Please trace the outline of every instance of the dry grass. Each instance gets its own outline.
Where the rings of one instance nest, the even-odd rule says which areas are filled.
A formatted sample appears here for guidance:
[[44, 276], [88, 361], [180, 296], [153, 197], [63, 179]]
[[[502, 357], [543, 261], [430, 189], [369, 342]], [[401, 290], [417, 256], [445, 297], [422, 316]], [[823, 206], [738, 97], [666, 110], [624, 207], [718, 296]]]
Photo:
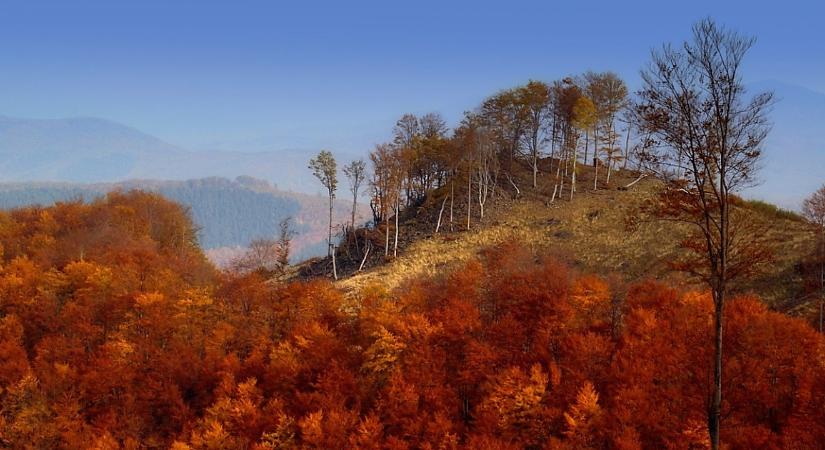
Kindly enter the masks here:
[[[617, 190], [634, 179], [628, 172], [614, 175], [611, 186], [592, 191], [592, 174], [588, 168], [582, 171], [578, 192], [571, 201], [567, 198], [550, 203], [547, 192], [553, 192], [549, 175], [535, 191], [530, 187], [522, 187], [522, 196], [516, 200], [501, 200], [489, 206], [483, 222], [474, 217], [470, 232], [466, 230], [466, 215], [459, 214], [455, 225], [460, 231], [433, 234], [428, 220], [410, 221], [402, 228], [402, 233], [415, 234], [397, 258], [337, 283], [346, 290], [353, 291], [377, 283], [392, 290], [412, 278], [437, 276], [448, 268], [476, 257], [483, 248], [510, 240], [515, 240], [531, 247], [538, 254], [551, 254], [566, 260], [576, 268], [606, 275], [617, 275], [629, 280], [678, 276], [668, 271], [668, 262], [676, 257], [680, 251], [678, 244], [686, 232], [686, 225], [659, 221], [643, 222], [631, 229], [624, 224], [636, 213], [641, 203], [655, 194], [660, 185], [658, 181], [651, 179], [640, 182], [628, 190]], [[791, 300], [797, 296], [801, 284], [794, 266], [812, 242], [812, 236], [801, 222], [772, 214], [764, 215], [759, 208], [749, 213], [753, 220], [769, 224], [772, 236], [777, 243], [776, 258], [766, 275], [756, 280], [749, 286], [770, 304], [786, 310], [796, 307]], [[519, 181], [519, 186], [529, 186], [529, 181], [523, 177]]]

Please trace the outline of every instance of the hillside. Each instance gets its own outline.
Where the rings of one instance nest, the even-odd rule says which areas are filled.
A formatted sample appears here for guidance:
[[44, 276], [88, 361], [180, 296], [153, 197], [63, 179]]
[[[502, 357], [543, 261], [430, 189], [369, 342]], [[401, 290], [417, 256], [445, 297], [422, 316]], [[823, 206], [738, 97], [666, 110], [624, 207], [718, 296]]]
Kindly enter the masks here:
[[[48, 206], [58, 202], [79, 199], [90, 201], [112, 191], [138, 189], [161, 193], [165, 197], [186, 206], [190, 210], [193, 220], [198, 227], [198, 240], [212, 260], [221, 265], [242, 252], [244, 247], [254, 239], [273, 238], [277, 235], [279, 222], [288, 217], [292, 217], [292, 228], [295, 233], [293, 252], [293, 261], [300, 261], [326, 252], [327, 222], [327, 199], [323, 197], [280, 190], [265, 181], [247, 177], [240, 177], [235, 180], [216, 178], [180, 181], [136, 180], [114, 183], [81, 184], [75, 183], [0, 183], [0, 209], [9, 209], [35, 204]], [[335, 220], [341, 224], [350, 219], [351, 203], [342, 199], [335, 203]]]
[[[511, 240], [530, 246], [535, 254], [555, 255], [580, 271], [608, 274], [625, 280], [683, 278], [668, 267], [681, 250], [678, 245], [686, 230], [683, 225], [661, 221], [643, 221], [634, 228], [628, 227], [628, 221], [638, 214], [639, 206], [656, 192], [661, 183], [652, 178], [646, 178], [625, 191], [622, 187], [636, 180], [636, 174], [630, 171], [616, 172], [611, 178], [611, 184], [593, 192], [593, 170], [589, 167], [581, 169], [578, 191], [571, 202], [568, 195], [551, 203], [552, 181], [545, 172], [536, 191], [531, 189], [528, 170], [520, 171], [517, 181], [523, 194], [515, 199], [507, 186], [499, 186], [500, 196], [487, 205], [484, 219], [479, 222], [477, 209], [473, 211], [470, 231], [466, 231], [466, 210], [461, 196], [457, 195], [460, 206], [455, 213], [455, 232], [449, 232], [449, 224], [437, 235], [433, 234], [443, 192], [433, 194], [439, 201], [432, 200], [401, 225], [401, 251], [398, 258], [385, 260], [382, 255], [371, 259], [369, 269], [338, 282], [344, 289], [355, 291], [373, 283], [394, 288], [420, 276], [434, 276], [478, 256], [484, 248]], [[795, 267], [813, 245], [814, 237], [807, 227], [792, 213], [779, 216], [761, 209], [752, 209], [748, 212], [754, 221], [768, 225], [775, 242], [775, 260], [765, 275], [750, 282], [741, 289], [756, 291], [767, 303], [780, 310], [806, 313], [806, 306], [793, 301], [800, 296], [801, 281]], [[550, 160], [543, 160], [545, 171]]]

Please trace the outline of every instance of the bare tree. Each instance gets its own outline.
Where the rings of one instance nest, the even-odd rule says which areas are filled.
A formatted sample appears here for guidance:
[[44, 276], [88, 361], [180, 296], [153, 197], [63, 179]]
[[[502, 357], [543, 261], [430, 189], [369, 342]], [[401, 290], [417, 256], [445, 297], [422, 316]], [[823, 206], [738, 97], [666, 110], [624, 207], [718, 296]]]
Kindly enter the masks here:
[[323, 150], [315, 157], [309, 160], [309, 168], [313, 170], [313, 175], [317, 178], [328, 191], [329, 203], [329, 222], [328, 245], [328, 256], [331, 256], [333, 251], [332, 234], [333, 208], [335, 193], [337, 189], [337, 167], [336, 162], [331, 152]]
[[731, 194], [752, 182], [760, 156], [762, 144], [769, 130], [767, 112], [772, 102], [772, 93], [761, 93], [754, 96], [746, 95], [740, 72], [743, 59], [755, 40], [719, 26], [709, 18], [694, 24], [692, 39], [679, 48], [668, 45], [652, 53], [652, 62], [642, 73], [643, 86], [637, 108], [640, 123], [660, 141], [658, 161], [663, 162], [685, 157], [688, 168], [683, 177], [673, 180], [663, 193], [659, 211], [664, 216], [692, 224], [696, 232], [689, 246], [698, 257], [681, 268], [700, 276], [710, 286], [714, 305], [714, 342], [713, 381], [708, 393], [707, 422], [712, 449], [719, 449], [722, 408], [723, 313], [730, 282], [749, 273], [758, 263], [760, 251], [750, 246], [750, 240], [737, 235], [744, 223], [731, 206]]
[[353, 231], [355, 228], [355, 218], [357, 210], [357, 201], [360, 188], [364, 181], [366, 176], [366, 164], [362, 159], [358, 159], [343, 167], [343, 171], [349, 182], [351, 192], [353, 200], [350, 226]]
[[818, 253], [816, 258], [819, 268], [818, 281], [820, 293], [819, 316], [819, 330], [822, 334], [824, 330], [825, 314], [825, 185], [824, 185], [803, 202], [803, 207], [802, 211], [804, 216], [814, 227], [817, 234], [818, 246]]
[[276, 257], [279, 268], [282, 271], [286, 269], [289, 265], [289, 260], [291, 253], [291, 244], [294, 233], [291, 227], [292, 217], [285, 217], [279, 224], [279, 234], [277, 242]]

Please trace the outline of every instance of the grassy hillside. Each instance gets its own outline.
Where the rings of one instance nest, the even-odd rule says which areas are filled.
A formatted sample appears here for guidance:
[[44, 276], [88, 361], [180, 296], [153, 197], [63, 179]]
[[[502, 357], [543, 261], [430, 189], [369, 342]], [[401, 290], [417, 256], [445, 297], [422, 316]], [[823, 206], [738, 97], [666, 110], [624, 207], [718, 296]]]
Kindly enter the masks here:
[[[669, 263], [682, 251], [678, 244], [686, 232], [685, 225], [661, 221], [643, 221], [635, 227], [628, 227], [628, 221], [638, 215], [640, 206], [660, 188], [660, 182], [652, 178], [644, 179], [628, 189], [623, 188], [636, 179], [636, 174], [629, 171], [614, 173], [609, 186], [601, 185], [599, 190], [593, 191], [593, 168], [581, 168], [578, 190], [571, 201], [567, 189], [563, 198], [550, 202], [554, 183], [547, 172], [549, 161], [544, 161], [545, 169], [537, 190], [530, 187], [529, 174], [525, 171], [516, 178], [522, 194], [516, 199], [512, 188], [500, 186], [498, 196], [487, 205], [484, 219], [479, 221], [477, 207], [473, 205], [470, 231], [466, 231], [466, 191], [455, 196], [461, 204], [455, 212], [454, 232], [449, 232], [449, 224], [436, 236], [434, 230], [442, 193], [434, 193], [436, 197], [401, 225], [402, 250], [397, 259], [374, 258], [372, 267], [339, 282], [342, 287], [353, 290], [378, 282], [392, 288], [420, 275], [434, 276], [459, 263], [474, 258], [486, 247], [509, 240], [523, 242], [537, 253], [554, 255], [582, 271], [608, 274], [627, 280], [646, 278], [685, 278], [669, 269]], [[743, 206], [751, 220], [769, 227], [776, 257], [764, 276], [750, 281], [741, 289], [755, 291], [776, 309], [804, 314], [807, 309], [793, 300], [800, 297], [801, 280], [795, 266], [812, 245], [813, 236], [797, 215], [760, 202], [745, 202]]]

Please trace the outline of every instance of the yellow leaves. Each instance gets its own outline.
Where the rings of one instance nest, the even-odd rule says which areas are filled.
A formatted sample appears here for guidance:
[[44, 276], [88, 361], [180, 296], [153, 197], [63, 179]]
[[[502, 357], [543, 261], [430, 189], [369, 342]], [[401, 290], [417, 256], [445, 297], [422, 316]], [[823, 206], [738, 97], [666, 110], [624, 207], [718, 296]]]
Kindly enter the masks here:
[[588, 130], [595, 125], [597, 118], [597, 110], [595, 105], [591, 99], [583, 95], [578, 97], [573, 107], [574, 119], [575, 126], [583, 131]]
[[312, 321], [307, 326], [302, 328], [294, 337], [295, 344], [299, 349], [304, 350], [312, 349], [316, 343], [332, 339], [335, 339], [335, 334], [326, 326], [316, 321]]
[[570, 443], [579, 448], [587, 448], [595, 439], [595, 433], [598, 429], [599, 424], [598, 422], [602, 415], [602, 410], [598, 403], [599, 396], [592, 384], [587, 380], [580, 389], [576, 397], [576, 401], [570, 408], [569, 412], [564, 414], [565, 421], [567, 425], [567, 430], [565, 433]]
[[54, 366], [55, 372], [59, 377], [64, 378], [71, 374], [71, 367], [69, 364], [56, 362], [55, 361]]
[[219, 450], [231, 448], [231, 437], [220, 422], [216, 420], [210, 420], [205, 430], [201, 432], [193, 432], [191, 440], [192, 445], [197, 449], [210, 450]]
[[143, 309], [147, 309], [151, 308], [155, 306], [162, 305], [166, 301], [165, 297], [162, 293], [154, 292], [144, 293], [137, 296], [135, 303], [137, 307]]
[[121, 337], [117, 337], [106, 342], [104, 346], [106, 353], [112, 357], [116, 361], [125, 361], [134, 351], [134, 345], [127, 340]]
[[378, 378], [382, 378], [393, 369], [400, 355], [406, 347], [404, 343], [397, 337], [383, 327], [380, 327], [379, 331], [375, 334], [376, 340], [365, 352], [365, 361], [362, 366], [362, 370]]
[[210, 289], [206, 287], [196, 287], [185, 290], [181, 298], [178, 303], [180, 307], [189, 308], [202, 308], [210, 306], [214, 303]]
[[527, 427], [538, 418], [548, 382], [548, 376], [541, 368], [540, 364], [533, 364], [528, 374], [518, 367], [512, 367], [506, 370], [493, 381], [490, 393], [482, 405], [482, 409], [492, 413], [498, 417], [497, 424], [500, 431], [517, 430]]
[[571, 297], [575, 304], [579, 305], [583, 308], [588, 308], [609, 302], [610, 298], [610, 290], [608, 285], [601, 278], [594, 276], [585, 276], [576, 280], [573, 285], [571, 291]]
[[685, 424], [681, 434], [682, 441], [688, 449], [707, 449], [711, 448], [710, 441], [707, 429], [707, 424], [704, 420], [694, 419], [689, 419]]
[[578, 392], [575, 404], [571, 406], [570, 412], [564, 414], [565, 420], [567, 422], [569, 430], [574, 430], [588, 419], [599, 414], [601, 410], [598, 404], [599, 396], [590, 382], [585, 382]]
[[309, 414], [300, 420], [298, 425], [299, 425], [300, 430], [303, 441], [307, 443], [316, 445], [323, 442], [324, 438], [323, 421], [324, 417], [324, 413], [321, 409], [317, 411]]
[[597, 276], [585, 276], [576, 280], [573, 284], [570, 295], [572, 304], [578, 313], [578, 318], [580, 322], [588, 324], [596, 324], [600, 322], [608, 321], [610, 316], [611, 291], [607, 283]]
[[298, 372], [301, 365], [299, 358], [300, 351], [293, 346], [289, 341], [282, 341], [273, 348], [270, 354], [271, 365], [275, 367], [278, 373], [288, 374], [287, 373], [293, 374]]
[[283, 450], [295, 448], [295, 421], [292, 417], [280, 411], [277, 415], [277, 424], [273, 431], [263, 433], [259, 442], [256, 447], [260, 449]]

